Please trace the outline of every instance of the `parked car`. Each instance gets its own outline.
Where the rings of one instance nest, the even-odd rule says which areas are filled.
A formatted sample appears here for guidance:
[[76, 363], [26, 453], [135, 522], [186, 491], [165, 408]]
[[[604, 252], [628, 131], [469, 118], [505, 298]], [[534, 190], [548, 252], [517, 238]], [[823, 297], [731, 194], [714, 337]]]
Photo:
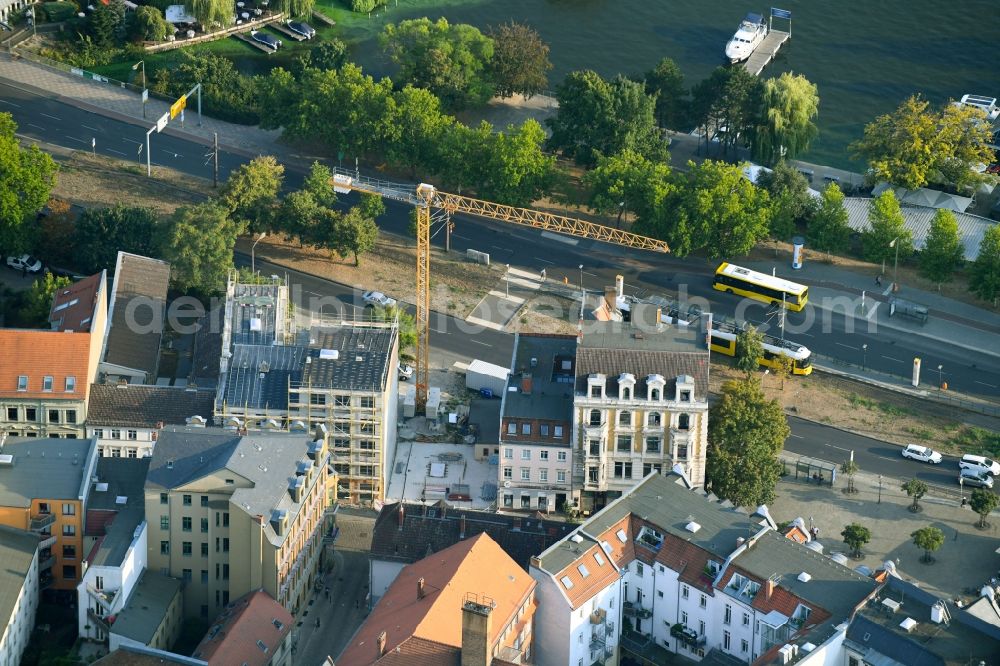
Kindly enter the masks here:
[[369, 291], [362, 293], [363, 301], [368, 305], [386, 308], [392, 307], [396, 305], [396, 300], [378, 291]]
[[960, 472], [959, 481], [961, 485], [966, 486], [992, 488], [994, 480], [989, 474], [968, 469], [962, 469]]
[[968, 469], [979, 472], [995, 475], [1000, 474], [1000, 462], [982, 456], [965, 454], [959, 462], [960, 469]]
[[927, 447], [914, 444], [908, 444], [902, 451], [902, 456], [908, 458], [933, 464], [939, 464], [942, 460], [941, 454]]
[[25, 271], [29, 273], [37, 273], [41, 271], [42, 267], [42, 263], [35, 258], [27, 254], [19, 256], [11, 256], [6, 259], [7, 266], [15, 270], [21, 271]]
[[403, 381], [407, 381], [412, 377], [414, 373], [414, 369], [411, 365], [400, 363], [398, 366], [398, 376], [399, 380]]
[[282, 42], [274, 36], [264, 32], [253, 30], [251, 33], [251, 38], [257, 42], [265, 45], [275, 50], [276, 51], [282, 44]]
[[305, 37], [306, 39], [310, 39], [314, 37], [316, 33], [315, 29], [306, 23], [297, 21], [289, 21], [286, 26], [292, 31]]

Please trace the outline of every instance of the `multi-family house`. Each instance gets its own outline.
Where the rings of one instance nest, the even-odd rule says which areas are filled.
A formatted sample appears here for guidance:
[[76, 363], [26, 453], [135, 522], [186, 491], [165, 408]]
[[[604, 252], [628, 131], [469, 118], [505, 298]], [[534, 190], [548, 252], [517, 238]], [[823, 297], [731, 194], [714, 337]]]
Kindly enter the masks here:
[[301, 607], [316, 578], [322, 550], [321, 541], [328, 502], [327, 482], [329, 457], [327, 436], [320, 431], [315, 438], [302, 433], [229, 431], [215, 428], [167, 427], [162, 430], [152, 456], [145, 486], [145, 509], [148, 526], [148, 568], [183, 580], [185, 615], [208, 619], [219, 613], [230, 601], [261, 588], [292, 612]]
[[243, 664], [247, 666], [289, 666], [292, 662], [292, 631], [294, 619], [290, 613], [263, 590], [256, 590], [229, 604], [213, 621], [208, 632], [192, 653], [192, 659], [211, 666], [227, 666], [231, 664]]
[[97, 465], [96, 444], [91, 440], [69, 440], [49, 438], [8, 438], [0, 445], [0, 524], [36, 533], [39, 543], [39, 579], [42, 590], [53, 590], [58, 599], [68, 600], [75, 598], [75, 589], [82, 575], [84, 523], [91, 489], [91, 480]]
[[0, 627], [0, 664], [19, 664], [30, 639], [35, 623], [39, 597], [38, 537], [33, 533], [0, 525], [0, 561], [3, 565], [0, 569]]
[[82, 438], [85, 434], [84, 424], [87, 416], [90, 386], [96, 376], [107, 322], [106, 281], [103, 272], [73, 284], [55, 295], [50, 319], [53, 328], [39, 330], [17, 329], [0, 329], [0, 424], [0, 432], [27, 437]]
[[878, 583], [778, 533], [765, 507], [745, 512], [691, 487], [683, 474], [652, 474], [597, 513], [578, 529], [534, 559], [530, 571], [538, 582], [537, 661], [541, 664], [614, 664], [626, 653], [653, 663], [664, 663], [674, 654], [697, 660], [713, 652], [720, 658], [751, 663], [775, 650], [814, 649], [842, 639], [843, 628], [859, 607], [871, 598]]
[[507, 388], [502, 395], [501, 407], [498, 507], [503, 510], [533, 510], [546, 511], [561, 510], [572, 498], [572, 421], [577, 342], [575, 336], [535, 334], [516, 334]]
[[484, 532], [407, 566], [403, 569], [335, 662], [339, 666], [360, 666], [372, 664], [433, 664], [437, 666], [484, 666], [534, 663], [535, 600], [535, 581], [520, 567]]
[[145, 519], [144, 484], [149, 465], [149, 458], [115, 458], [99, 456], [94, 476], [90, 480], [90, 498], [85, 517], [83, 544], [83, 571], [77, 590], [78, 633], [81, 638], [105, 643], [109, 637], [110, 624], [108, 619], [116, 616], [122, 611], [147, 563], [147, 545], [148, 531]]
[[128, 598], [123, 609], [114, 617], [109, 629], [108, 645], [112, 652], [124, 646], [169, 650], [178, 640], [184, 620], [182, 590], [182, 580], [147, 569], [139, 572], [139, 577]]
[[679, 465], [693, 485], [703, 485], [707, 444], [709, 355], [704, 336], [693, 329], [666, 325], [660, 321], [660, 310], [652, 306], [635, 304], [630, 322], [594, 322], [588, 325], [576, 351], [575, 394], [573, 408], [573, 482], [581, 510], [588, 513], [605, 505], [651, 472], [666, 473]]
[[118, 382], [111, 384], [95, 384], [91, 386], [86, 430], [87, 436], [96, 439], [100, 456], [130, 458], [151, 457], [160, 429], [168, 425], [207, 425], [211, 422], [215, 392], [199, 390], [194, 387], [179, 387], [139, 385]]

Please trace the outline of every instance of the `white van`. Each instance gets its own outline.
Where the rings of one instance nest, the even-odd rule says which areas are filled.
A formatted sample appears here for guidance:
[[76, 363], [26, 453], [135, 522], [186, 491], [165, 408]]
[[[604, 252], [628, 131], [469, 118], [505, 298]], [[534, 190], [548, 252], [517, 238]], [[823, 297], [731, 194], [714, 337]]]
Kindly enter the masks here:
[[983, 472], [994, 475], [1000, 474], [1000, 462], [982, 456], [965, 454], [959, 462], [960, 469], [967, 469], [980, 472]]

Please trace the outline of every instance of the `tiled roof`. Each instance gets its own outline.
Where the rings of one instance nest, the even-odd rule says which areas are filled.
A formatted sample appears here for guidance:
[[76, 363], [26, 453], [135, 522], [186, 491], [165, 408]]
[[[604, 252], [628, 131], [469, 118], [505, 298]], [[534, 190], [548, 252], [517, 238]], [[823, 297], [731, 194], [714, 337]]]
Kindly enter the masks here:
[[50, 311], [49, 320], [54, 330], [67, 331], [90, 331], [95, 308], [98, 304], [98, 298], [105, 298], [103, 287], [105, 283], [105, 273], [102, 272], [82, 279], [57, 292], [54, 296], [52, 307]]
[[[386, 654], [375, 662], [380, 666], [460, 666], [461, 660], [461, 649], [453, 646], [413, 636], [403, 641], [397, 648]], [[338, 666], [342, 661], [337, 660]]]
[[[641, 397], [646, 395], [646, 378], [653, 374], [660, 374], [665, 380], [664, 399], [674, 399], [677, 376], [688, 375], [695, 379], [695, 400], [707, 400], [709, 372], [709, 354], [707, 350], [675, 351], [659, 351], [655, 350], [581, 347], [577, 352], [576, 392], [586, 395], [588, 375], [603, 374], [607, 376], [606, 395], [610, 397], [618, 397], [618, 377], [623, 373], [630, 373], [636, 377], [634, 396]], [[646, 334], [647, 338], [654, 334]]]
[[93, 666], [162, 666], [166, 664], [181, 664], [185, 666], [191, 666], [192, 662], [190, 658], [172, 653], [143, 646], [124, 644], [114, 651], [96, 661], [92, 662]]
[[559, 587], [567, 597], [573, 609], [579, 608], [597, 592], [606, 588], [620, 577], [619, 571], [609, 559], [602, 546], [588, 539], [576, 545], [579, 557], [562, 570], [554, 573], [553, 577]]
[[104, 362], [145, 372], [147, 383], [155, 382], [159, 358], [159, 348], [163, 329], [164, 313], [170, 276], [170, 265], [163, 261], [119, 251], [113, 286], [109, 329], [104, 352]]
[[675, 535], [667, 533], [664, 537], [663, 545], [655, 556], [656, 561], [680, 573], [679, 577], [681, 581], [699, 589], [711, 592], [712, 579], [702, 575], [709, 560], [720, 562], [719, 558], [713, 556], [703, 549]]
[[[395, 651], [412, 637], [457, 648], [461, 647], [462, 627], [462, 608], [468, 592], [487, 597], [493, 602], [490, 644], [496, 643], [507, 624], [534, 589], [535, 581], [510, 558], [488, 535], [479, 534], [409, 566], [405, 566], [336, 662], [338, 666], [355, 666], [380, 663], [376, 639], [382, 632], [386, 632], [385, 655]], [[424, 582], [424, 597], [418, 595], [418, 582], [422, 578]], [[420, 663], [401, 660], [387, 663]], [[454, 663], [449, 660], [433, 663]], [[437, 654], [447, 655], [444, 650]]]
[[[636, 532], [633, 528], [633, 521], [630, 516], [624, 516], [617, 522], [608, 527], [603, 533], [596, 535], [600, 541], [607, 543], [611, 550], [610, 554], [617, 566], [622, 567], [635, 558], [634, 541]], [[618, 536], [620, 530], [626, 535], [623, 543]]]
[[93, 384], [91, 390], [87, 426], [105, 426], [155, 428], [158, 422], [176, 425], [185, 424], [188, 417], [198, 415], [210, 420], [213, 412], [214, 392], [189, 390], [182, 388], [135, 385]]
[[[303, 363], [301, 375], [303, 385], [324, 389], [337, 389], [381, 392], [389, 381], [389, 363], [396, 340], [396, 330], [391, 327], [343, 327], [335, 328], [313, 328], [309, 333], [308, 363]], [[336, 359], [331, 352], [336, 352]]]
[[210, 666], [226, 666], [230, 664], [244, 664], [248, 666], [266, 666], [274, 656], [275, 650], [292, 630], [294, 619], [289, 612], [263, 590], [258, 590], [242, 597], [229, 605], [214, 621], [209, 631], [193, 652], [194, 658], [207, 661]]
[[[86, 399], [93, 369], [89, 367], [91, 334], [84, 332], [63, 332], [42, 330], [0, 329], [0, 396], [19, 399], [29, 398], [34, 399], [43, 398], [47, 401], [65, 399], [80, 401]], [[52, 392], [43, 391], [43, 379], [46, 375], [53, 377]], [[17, 391], [19, 375], [28, 377], [27, 391]], [[66, 393], [66, 377], [75, 377], [75, 390], [71, 393]]]

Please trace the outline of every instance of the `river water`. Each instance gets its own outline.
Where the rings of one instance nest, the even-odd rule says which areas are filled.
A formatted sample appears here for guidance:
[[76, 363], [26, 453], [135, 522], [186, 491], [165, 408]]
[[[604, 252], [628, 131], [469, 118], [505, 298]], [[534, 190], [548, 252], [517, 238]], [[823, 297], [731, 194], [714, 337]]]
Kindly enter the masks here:
[[[839, 2], [779, 0], [781, 8], [792, 11], [792, 40], [782, 48], [776, 61], [765, 70], [764, 77], [787, 71], [801, 73], [818, 86], [820, 98], [819, 138], [801, 159], [843, 168], [859, 168], [847, 155], [847, 144], [861, 136], [864, 125], [877, 115], [893, 110], [908, 95], [919, 92], [936, 104], [969, 93], [1000, 97], [1000, 0], [843, 0]], [[723, 47], [747, 11], [768, 12], [768, 5], [724, 0], [479, 0], [433, 7], [408, 7], [405, 0], [377, 20], [397, 21], [418, 16], [445, 17], [451, 22], [469, 23], [482, 28], [511, 20], [532, 24], [550, 46], [554, 69], [549, 77], [553, 88], [568, 71], [590, 68], [606, 76], [646, 72], [664, 55], [676, 60], [690, 87], [723, 61]], [[355, 46], [353, 57], [373, 74], [392, 72], [373, 39], [365, 39]], [[787, 30], [787, 22], [775, 19], [774, 28]]]

